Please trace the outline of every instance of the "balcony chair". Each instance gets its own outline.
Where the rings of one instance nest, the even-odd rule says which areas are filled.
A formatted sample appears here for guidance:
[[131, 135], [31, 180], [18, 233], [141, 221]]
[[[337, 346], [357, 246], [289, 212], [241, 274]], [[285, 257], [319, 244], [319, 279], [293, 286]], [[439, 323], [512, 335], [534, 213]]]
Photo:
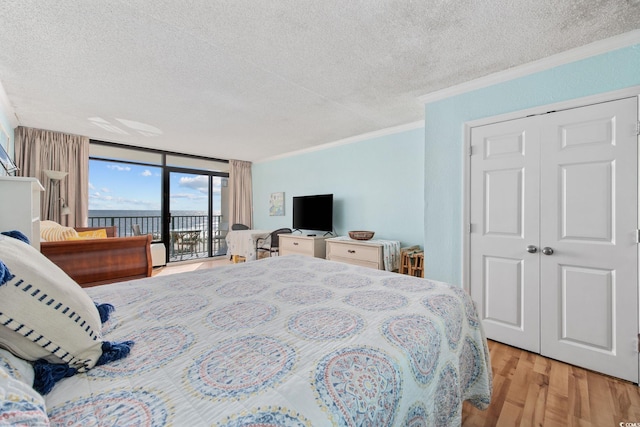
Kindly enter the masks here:
[[138, 224], [133, 224], [131, 225], [132, 229], [132, 233], [134, 236], [138, 236], [142, 235], [140, 225]]
[[180, 254], [180, 260], [182, 260], [185, 254], [189, 255], [191, 257], [197, 254], [198, 250], [201, 240], [200, 235], [200, 231], [195, 230], [188, 232], [172, 232], [172, 236], [174, 248], [174, 254]]
[[212, 239], [214, 246], [214, 255], [226, 255], [226, 241], [225, 239], [229, 228], [229, 224], [225, 222], [219, 223], [219, 225], [214, 235], [213, 234]]
[[277, 256], [279, 253], [279, 234], [289, 234], [293, 231], [289, 228], [282, 228], [276, 230], [272, 232], [265, 238], [258, 238], [256, 241], [256, 258], [259, 258], [260, 251], [269, 253], [269, 256], [271, 256], [275, 253]]

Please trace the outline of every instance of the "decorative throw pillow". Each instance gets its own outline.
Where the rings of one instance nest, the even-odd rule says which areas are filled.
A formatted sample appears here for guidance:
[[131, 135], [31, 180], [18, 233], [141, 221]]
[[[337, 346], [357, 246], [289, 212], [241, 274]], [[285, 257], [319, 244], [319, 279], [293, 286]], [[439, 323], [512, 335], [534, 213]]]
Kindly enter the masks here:
[[57, 241], [70, 240], [78, 237], [78, 233], [74, 228], [70, 227], [66, 227], [52, 221], [41, 221], [40, 228], [40, 237], [46, 241]]
[[39, 427], [40, 426], [49, 426], [49, 420], [46, 411], [43, 397], [32, 388], [20, 381], [16, 379], [0, 365], [0, 425], [19, 425]]
[[[116, 344], [102, 341], [100, 313], [91, 299], [82, 288], [58, 267], [33, 247], [16, 239], [0, 235], [0, 265], [3, 279], [0, 283], [0, 347], [5, 348], [20, 358], [37, 362], [35, 366], [36, 378], [34, 388], [44, 394], [62, 377], [85, 371], [94, 366], [124, 357], [128, 354], [132, 342]], [[56, 364], [55, 373], [48, 364]], [[43, 380], [43, 375], [54, 376]]]
[[98, 239], [107, 238], [107, 233], [106, 229], [97, 229], [95, 230], [90, 230], [79, 232], [77, 232], [79, 236], [87, 238], [91, 238]]
[[107, 234], [106, 229], [98, 229], [96, 230], [80, 231], [76, 231], [78, 237], [72, 237], [66, 239], [68, 240], [73, 240], [96, 239], [103, 239], [107, 238]]

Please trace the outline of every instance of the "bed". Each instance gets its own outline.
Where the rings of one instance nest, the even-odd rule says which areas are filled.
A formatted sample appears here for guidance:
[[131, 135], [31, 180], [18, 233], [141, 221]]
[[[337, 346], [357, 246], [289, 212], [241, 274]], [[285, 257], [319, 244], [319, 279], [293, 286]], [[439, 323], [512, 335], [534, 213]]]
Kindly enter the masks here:
[[52, 426], [156, 426], [173, 425], [196, 426], [332, 426], [460, 426], [463, 400], [485, 410], [491, 399], [491, 371], [487, 344], [472, 301], [462, 289], [443, 283], [309, 257], [291, 255], [209, 269], [124, 282], [84, 289], [95, 303], [111, 303], [116, 309], [102, 326], [102, 336], [113, 341], [134, 340], [129, 356], [61, 380], [45, 397], [46, 412]]

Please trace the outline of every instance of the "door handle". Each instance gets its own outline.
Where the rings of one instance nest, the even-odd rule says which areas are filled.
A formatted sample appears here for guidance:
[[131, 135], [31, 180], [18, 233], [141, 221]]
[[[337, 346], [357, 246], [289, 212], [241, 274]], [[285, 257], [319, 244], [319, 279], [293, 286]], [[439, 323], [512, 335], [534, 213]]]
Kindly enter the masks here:
[[528, 253], [536, 253], [538, 249], [537, 247], [533, 245], [528, 245], [526, 249]]
[[545, 255], [551, 255], [555, 252], [554, 251], [551, 247], [545, 247], [542, 249], [542, 253]]

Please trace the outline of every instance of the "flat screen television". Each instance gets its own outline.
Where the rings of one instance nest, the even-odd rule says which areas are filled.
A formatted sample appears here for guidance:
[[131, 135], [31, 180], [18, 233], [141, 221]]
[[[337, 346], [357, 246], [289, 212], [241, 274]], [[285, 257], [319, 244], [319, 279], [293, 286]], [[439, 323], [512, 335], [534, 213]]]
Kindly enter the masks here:
[[333, 229], [333, 194], [325, 194], [323, 195], [299, 196], [293, 197], [293, 229], [304, 230], [309, 230], [331, 232]]

